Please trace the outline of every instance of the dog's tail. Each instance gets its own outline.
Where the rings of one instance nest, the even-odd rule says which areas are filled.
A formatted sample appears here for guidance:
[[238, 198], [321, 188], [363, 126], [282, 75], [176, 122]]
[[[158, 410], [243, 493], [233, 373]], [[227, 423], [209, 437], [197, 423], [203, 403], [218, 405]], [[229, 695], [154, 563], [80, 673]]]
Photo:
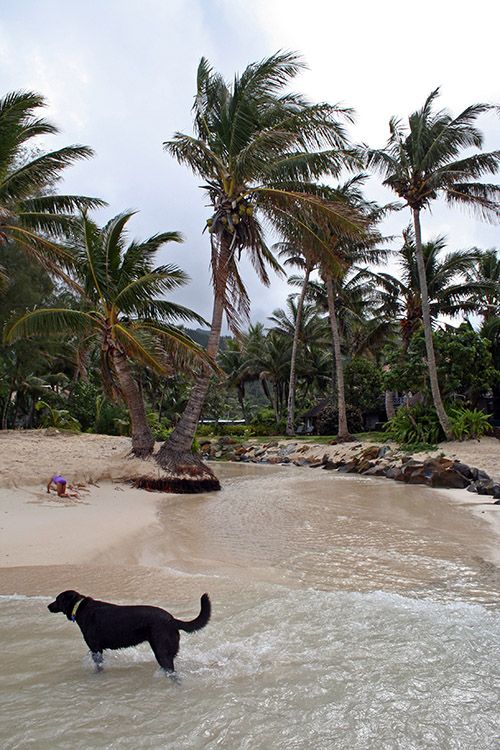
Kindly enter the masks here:
[[204, 593], [201, 597], [201, 609], [199, 615], [191, 621], [184, 621], [173, 618], [173, 624], [180, 630], [187, 632], [193, 632], [201, 629], [208, 623], [211, 613], [211, 603], [208, 594]]

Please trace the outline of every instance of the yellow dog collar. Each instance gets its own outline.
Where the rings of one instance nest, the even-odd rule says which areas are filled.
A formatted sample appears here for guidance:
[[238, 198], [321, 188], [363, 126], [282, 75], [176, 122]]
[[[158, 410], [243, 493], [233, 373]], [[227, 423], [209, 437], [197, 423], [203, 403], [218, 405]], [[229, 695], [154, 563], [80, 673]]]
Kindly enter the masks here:
[[82, 598], [78, 600], [74, 606], [71, 615], [71, 620], [74, 621], [75, 621], [75, 619], [76, 613], [80, 605], [84, 600], [84, 598]]

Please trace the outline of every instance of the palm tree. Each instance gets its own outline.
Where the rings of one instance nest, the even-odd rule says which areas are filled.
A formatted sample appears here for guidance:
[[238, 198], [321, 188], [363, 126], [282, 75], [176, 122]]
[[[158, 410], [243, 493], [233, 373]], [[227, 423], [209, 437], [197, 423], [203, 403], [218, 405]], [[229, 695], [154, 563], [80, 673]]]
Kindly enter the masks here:
[[333, 385], [337, 392], [337, 407], [339, 415], [339, 440], [349, 441], [351, 436], [348, 430], [344, 378], [344, 362], [347, 354], [351, 355], [364, 353], [374, 341], [378, 341], [387, 333], [387, 322], [383, 320], [372, 322], [371, 316], [374, 308], [374, 279], [372, 274], [364, 269], [353, 265], [333, 274], [328, 268], [323, 270], [322, 281], [312, 281], [309, 286], [309, 296], [321, 309], [326, 310], [330, 329], [333, 369]]
[[186, 283], [188, 277], [174, 265], [153, 266], [153, 259], [158, 249], [168, 242], [180, 242], [183, 238], [175, 231], [155, 235], [144, 241], [126, 244], [126, 226], [133, 212], [116, 215], [102, 230], [84, 216], [81, 222], [79, 240], [75, 253], [75, 266], [77, 273], [71, 285], [80, 295], [81, 308], [40, 308], [24, 314], [7, 325], [5, 335], [8, 342], [35, 335], [76, 335], [85, 339], [88, 347], [90, 341], [97, 341], [100, 349], [101, 372], [106, 391], [112, 395], [121, 395], [130, 413], [132, 429], [132, 453], [140, 458], [152, 454], [154, 441], [146, 416], [143, 398], [131, 365], [131, 361], [164, 375], [171, 371], [171, 357], [192, 359], [193, 355], [208, 363], [206, 353], [180, 330], [170, 324], [173, 319], [192, 320], [204, 324], [202, 318], [186, 308], [157, 297]]
[[38, 110], [47, 105], [44, 98], [36, 93], [19, 91], [10, 93], [0, 99], [0, 247], [7, 242], [14, 242], [33, 259], [41, 264], [48, 270], [68, 280], [62, 268], [71, 263], [71, 254], [56, 240], [72, 231], [75, 225], [74, 212], [104, 206], [104, 202], [98, 199], [71, 195], [54, 195], [50, 192], [61, 177], [64, 169], [79, 160], [91, 157], [93, 153], [90, 148], [78, 144], [34, 156], [31, 141], [37, 137], [58, 133], [57, 128], [46, 120], [38, 116]]
[[466, 273], [466, 278], [472, 290], [472, 300], [474, 304], [474, 310], [482, 316], [485, 323], [491, 319], [500, 317], [500, 254], [494, 249], [484, 251], [476, 250], [477, 256], [477, 261]]
[[296, 323], [293, 338], [290, 367], [290, 375], [288, 392], [287, 415], [286, 434], [290, 436], [295, 435], [295, 411], [297, 370], [296, 366], [302, 328], [302, 321], [304, 305], [310, 278], [316, 264], [315, 259], [307, 257], [291, 243], [287, 242], [283, 242], [276, 245], [279, 250], [279, 256], [285, 258], [284, 265], [290, 265], [295, 266], [303, 270], [304, 276], [301, 282], [296, 308], [295, 323]]
[[[337, 174], [346, 163], [354, 160], [342, 122], [349, 121], [352, 115], [351, 110], [325, 104], [312, 105], [296, 94], [282, 92], [303, 66], [295, 53], [278, 53], [258, 63], [252, 64], [230, 85], [202, 59], [199, 66], [194, 111], [194, 136], [178, 133], [164, 145], [168, 152], [204, 180], [212, 211], [207, 223], [211, 241], [211, 265], [214, 300], [210, 334], [207, 351], [214, 358], [217, 352], [224, 312], [234, 333], [248, 317], [249, 299], [238, 269], [238, 261], [243, 251], [247, 253], [262, 283], [269, 284], [268, 268], [280, 269], [265, 242], [261, 220], [266, 220], [278, 227], [285, 217], [292, 216], [298, 226], [311, 228], [313, 216], [318, 224], [327, 217], [330, 223], [343, 227], [346, 232], [359, 232], [359, 227], [343, 207], [323, 200], [318, 194], [313, 181], [323, 174]], [[209, 381], [209, 375], [205, 370], [198, 378], [183, 416], [167, 443], [160, 450], [158, 458], [162, 466], [175, 470], [177, 465], [187, 463], [204, 470], [190, 451]]]
[[[384, 240], [376, 228], [377, 223], [392, 206], [380, 207], [374, 203], [366, 201], [361, 190], [367, 175], [359, 174], [334, 189], [323, 188], [323, 194], [335, 197], [337, 201], [349, 207], [352, 214], [357, 215], [365, 230], [356, 236], [344, 232], [341, 226], [326, 225], [317, 228], [315, 236], [302, 239], [303, 252], [306, 258], [318, 262], [326, 293], [328, 315], [331, 331], [334, 368], [334, 382], [336, 386], [338, 401], [338, 441], [348, 441], [352, 439], [348, 429], [345, 397], [344, 374], [341, 339], [341, 333], [337, 302], [340, 293], [349, 278], [352, 289], [361, 281], [361, 286], [356, 288], [358, 292], [362, 289], [362, 296], [366, 293], [368, 274], [356, 267], [357, 262], [375, 262], [388, 253], [378, 246]], [[318, 239], [329, 246], [330, 254], [318, 254]], [[358, 273], [355, 283], [350, 273], [355, 267]]]
[[[465, 312], [473, 312], [478, 309], [478, 297], [488, 292], [488, 285], [480, 282], [481, 273], [478, 268], [480, 257], [479, 251], [474, 249], [453, 251], [443, 255], [446, 245], [446, 237], [439, 236], [421, 245], [426, 274], [427, 290], [431, 322], [435, 322], [439, 316], [454, 317]], [[414, 232], [410, 226], [403, 233], [403, 244], [399, 253], [399, 262], [401, 278], [382, 272], [377, 273], [375, 277], [381, 286], [380, 297], [384, 314], [399, 320], [404, 348], [406, 352], [412, 335], [422, 324], [422, 298], [417, 264]]]
[[432, 111], [439, 92], [436, 88], [428, 97], [422, 108], [410, 116], [407, 127], [393, 117], [390, 122], [390, 136], [385, 149], [367, 151], [367, 162], [384, 176], [383, 184], [392, 189], [411, 210], [415, 234], [415, 248], [422, 302], [422, 312], [429, 376], [434, 404], [440, 422], [447, 439], [453, 439], [453, 433], [443, 404], [438, 381], [432, 334], [431, 319], [422, 243], [420, 215], [439, 195], [443, 195], [450, 205], [460, 204], [468, 207], [486, 219], [498, 220], [500, 213], [498, 199], [500, 192], [500, 185], [480, 183], [476, 181], [484, 175], [496, 173], [500, 162], [500, 151], [470, 154], [460, 158], [462, 152], [467, 149], [482, 149], [483, 136], [474, 123], [479, 116], [492, 107], [486, 104], [472, 104], [454, 119], [446, 110]]
[[[315, 355], [314, 351], [318, 346], [323, 347], [327, 342], [327, 329], [323, 320], [318, 314], [317, 307], [309, 302], [305, 301], [311, 272], [310, 261], [305, 260], [305, 275], [301, 282], [301, 290], [295, 302], [294, 295], [290, 295], [287, 300], [286, 309], [276, 309], [268, 319], [274, 324], [272, 330], [278, 332], [285, 340], [292, 341], [290, 360], [287, 405], [287, 422], [286, 431], [288, 435], [294, 435], [295, 409], [297, 383], [299, 379], [310, 379], [310, 364]], [[285, 347], [288, 356], [289, 346]], [[299, 257], [294, 261], [299, 264]]]
[[217, 361], [226, 375], [226, 382], [229, 387], [235, 387], [243, 418], [247, 423], [248, 419], [247, 406], [245, 400], [245, 385], [247, 380], [247, 376], [243, 364], [243, 356], [242, 337], [227, 339], [225, 348], [220, 354]]

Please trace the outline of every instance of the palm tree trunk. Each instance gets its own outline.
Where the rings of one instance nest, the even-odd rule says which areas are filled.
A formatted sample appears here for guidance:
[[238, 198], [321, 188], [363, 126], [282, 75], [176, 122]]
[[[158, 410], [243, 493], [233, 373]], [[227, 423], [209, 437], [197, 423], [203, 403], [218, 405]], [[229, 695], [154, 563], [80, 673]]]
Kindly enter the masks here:
[[308, 265], [306, 269], [304, 281], [297, 305], [297, 309], [294, 334], [291, 357], [287, 411], [287, 417], [286, 434], [292, 437], [295, 433], [295, 403], [296, 381], [296, 363], [301, 331], [304, 302], [310, 275], [310, 268]]
[[346, 442], [354, 439], [348, 431], [346, 408], [343, 364], [341, 350], [340, 334], [336, 312], [332, 277], [329, 273], [325, 279], [327, 294], [329, 315], [332, 337], [338, 398], [338, 440], [342, 442]]
[[392, 419], [395, 415], [394, 400], [394, 392], [391, 390], [385, 390], [385, 407], [387, 419], [388, 420]]
[[132, 455], [141, 458], [145, 458], [152, 454], [154, 447], [154, 439], [146, 415], [142, 394], [131, 370], [127, 357], [119, 348], [115, 347], [112, 351], [113, 363], [120, 389], [128, 409], [131, 421], [132, 445]]
[[415, 244], [417, 267], [418, 271], [422, 305], [422, 314], [429, 376], [434, 405], [438, 418], [447, 440], [453, 440], [453, 432], [450, 426], [449, 420], [444, 408], [439, 386], [433, 341], [425, 265], [422, 249], [420, 218], [420, 213], [419, 209], [412, 209], [415, 234]]
[[[192, 445], [209, 386], [211, 372], [208, 367], [204, 366], [194, 385], [185, 409], [179, 421], [168, 439], [161, 447], [156, 456], [157, 461], [161, 467], [175, 474], [185, 473], [186, 465], [190, 467], [189, 472], [192, 477], [199, 478], [201, 486], [207, 490], [220, 489], [220, 484], [213, 473], [192, 451]], [[220, 340], [228, 271], [228, 262], [230, 255], [229, 244], [224, 240], [221, 245], [217, 266], [213, 273], [215, 280], [214, 299], [211, 326], [207, 347], [207, 352], [214, 360], [217, 354]]]

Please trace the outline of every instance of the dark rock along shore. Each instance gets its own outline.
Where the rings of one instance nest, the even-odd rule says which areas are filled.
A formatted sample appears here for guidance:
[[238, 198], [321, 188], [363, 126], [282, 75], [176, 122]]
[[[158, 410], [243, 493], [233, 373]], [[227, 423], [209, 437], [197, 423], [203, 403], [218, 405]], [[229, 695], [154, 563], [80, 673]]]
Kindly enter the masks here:
[[217, 439], [201, 441], [200, 449], [204, 459], [271, 464], [289, 464], [362, 475], [384, 477], [409, 484], [419, 484], [441, 489], [464, 489], [482, 495], [488, 495], [500, 502], [500, 483], [495, 482], [486, 472], [456, 460], [445, 457], [430, 458], [423, 460], [413, 458], [387, 445], [355, 443], [347, 443], [343, 454], [332, 459], [326, 452], [321, 458], [305, 455], [311, 450], [319, 451], [323, 446], [309, 443], [269, 441], [263, 444], [252, 443], [242, 444], [230, 437], [222, 437]]

